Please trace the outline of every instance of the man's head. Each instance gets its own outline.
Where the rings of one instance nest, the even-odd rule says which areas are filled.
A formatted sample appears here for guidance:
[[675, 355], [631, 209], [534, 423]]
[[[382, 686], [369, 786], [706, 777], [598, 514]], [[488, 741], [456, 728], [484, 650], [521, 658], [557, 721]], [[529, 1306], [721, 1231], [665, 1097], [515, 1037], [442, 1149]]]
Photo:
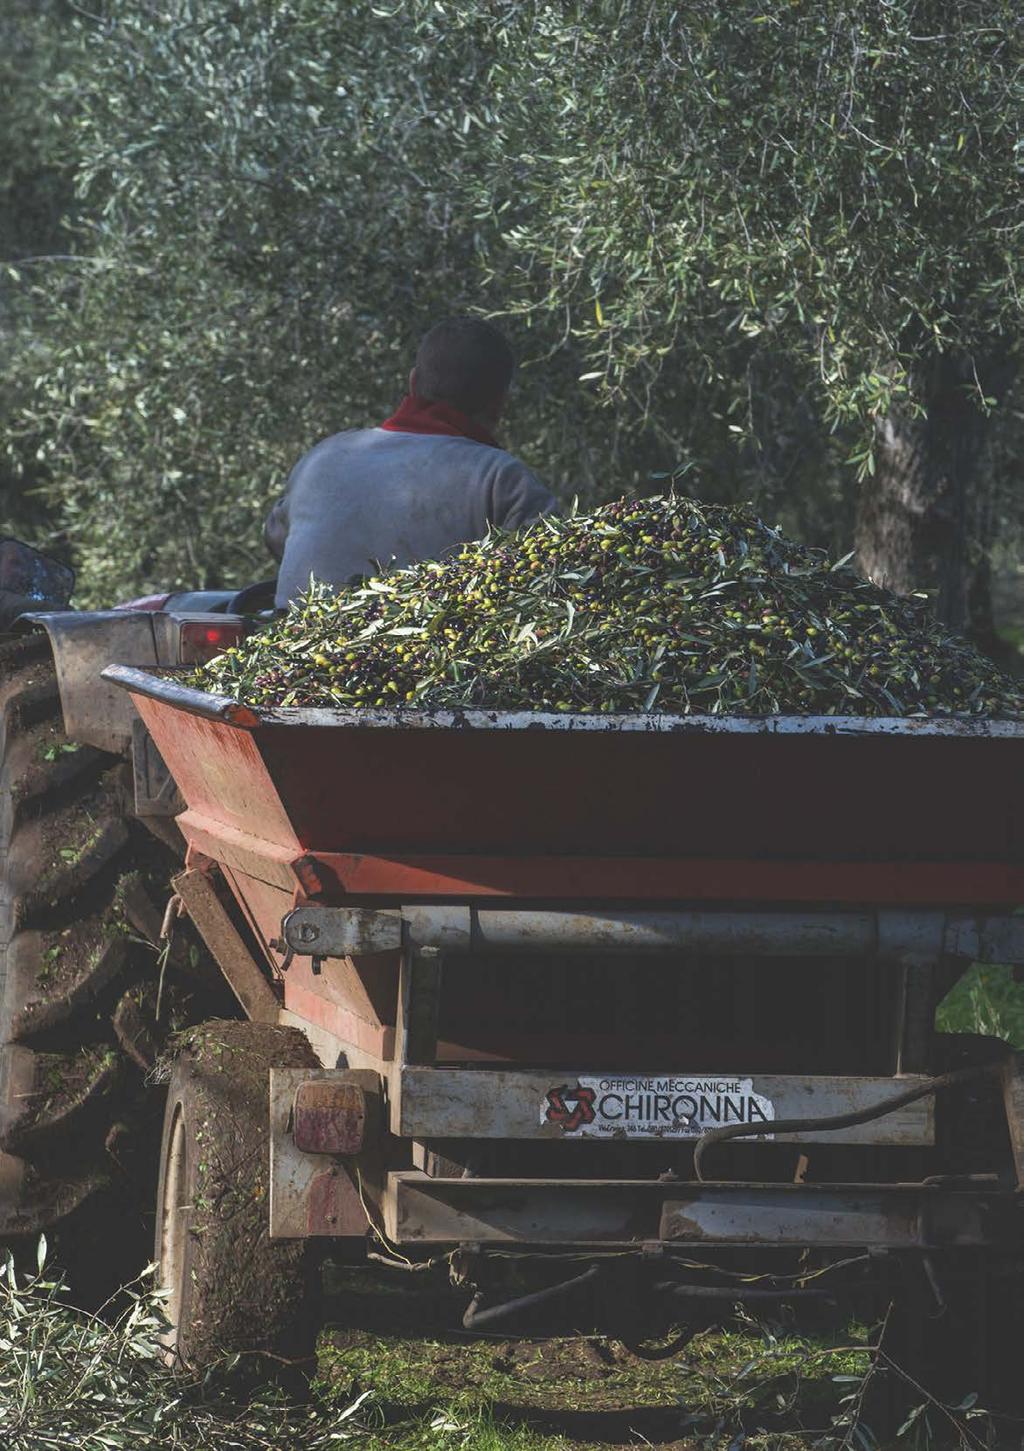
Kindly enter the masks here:
[[494, 424], [500, 415], [515, 371], [515, 360], [509, 343], [497, 328], [483, 320], [471, 317], [453, 317], [440, 322], [430, 329], [421, 341], [410, 378], [410, 392], [425, 401], [442, 402], [487, 424]]

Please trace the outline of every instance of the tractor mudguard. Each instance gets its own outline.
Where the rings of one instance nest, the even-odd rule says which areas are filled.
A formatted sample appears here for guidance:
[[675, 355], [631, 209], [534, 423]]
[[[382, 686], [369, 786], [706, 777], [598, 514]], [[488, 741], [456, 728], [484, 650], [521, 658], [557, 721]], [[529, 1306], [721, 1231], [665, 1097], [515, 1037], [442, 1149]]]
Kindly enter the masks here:
[[71, 741], [121, 755], [131, 748], [136, 711], [126, 693], [102, 678], [102, 670], [112, 662], [149, 667], [159, 662], [152, 612], [112, 610], [96, 612], [74, 612], [32, 613], [21, 616], [21, 621], [47, 631], [54, 659], [66, 734]]

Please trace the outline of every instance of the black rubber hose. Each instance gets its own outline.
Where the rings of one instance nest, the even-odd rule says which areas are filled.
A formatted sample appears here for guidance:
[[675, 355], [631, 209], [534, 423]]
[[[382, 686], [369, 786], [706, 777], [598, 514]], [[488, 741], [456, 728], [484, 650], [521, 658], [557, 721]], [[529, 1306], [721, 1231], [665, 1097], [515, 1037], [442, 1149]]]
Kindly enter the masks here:
[[[776, 1302], [797, 1299], [830, 1299], [828, 1290], [813, 1288], [766, 1289], [760, 1287], [744, 1286], [740, 1287], [696, 1285], [678, 1281], [660, 1281], [651, 1286], [652, 1295], [680, 1301], [702, 1301], [720, 1305], [751, 1302]], [[702, 1321], [694, 1321], [684, 1327], [671, 1342], [660, 1346], [652, 1346], [646, 1342], [624, 1339], [621, 1342], [629, 1352], [646, 1361], [663, 1361], [677, 1355], [703, 1327]]]
[[691, 1325], [684, 1329], [668, 1343], [660, 1346], [653, 1346], [646, 1342], [622, 1339], [620, 1342], [626, 1350], [638, 1358], [650, 1362], [659, 1362], [672, 1358], [682, 1350], [702, 1328], [700, 1325]]
[[[991, 1063], [957, 1070], [938, 1076], [868, 1108], [832, 1116], [769, 1121], [767, 1127], [772, 1135], [798, 1133], [814, 1130], [832, 1131], [854, 1126], [871, 1121], [944, 1089], [1001, 1072], [1004, 1060], [999, 1059]], [[694, 1171], [697, 1182], [707, 1182], [702, 1171], [702, 1163], [705, 1152], [712, 1145], [736, 1138], [756, 1136], [765, 1132], [765, 1124], [734, 1124], [711, 1130], [696, 1141], [694, 1152]]]
[[489, 1328], [521, 1313], [540, 1308], [560, 1299], [591, 1282], [602, 1272], [597, 1264], [590, 1266], [584, 1273], [571, 1279], [504, 1303], [479, 1309], [480, 1294], [475, 1295], [463, 1317], [463, 1327], [468, 1330], [480, 1330]]

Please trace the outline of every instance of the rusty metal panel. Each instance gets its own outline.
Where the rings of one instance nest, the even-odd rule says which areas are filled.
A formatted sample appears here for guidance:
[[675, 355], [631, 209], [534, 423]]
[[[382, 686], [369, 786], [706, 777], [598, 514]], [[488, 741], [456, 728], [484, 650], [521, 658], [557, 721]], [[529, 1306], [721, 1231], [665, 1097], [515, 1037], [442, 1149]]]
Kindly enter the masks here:
[[[279, 1021], [282, 1025], [298, 1027], [304, 1032], [321, 1063], [327, 1068], [341, 1070], [368, 1069], [385, 1076], [390, 1070], [390, 1043], [387, 1057], [358, 1046], [310, 1018], [308, 1012], [296, 1012], [289, 1009], [287, 1004], [280, 1010]], [[323, 1000], [310, 998], [319, 1005]], [[394, 1030], [388, 1029], [389, 1035]]]
[[412, 1170], [389, 1173], [384, 1202], [386, 1234], [396, 1243], [410, 1245], [466, 1243], [488, 1245], [625, 1245], [661, 1241], [681, 1248], [690, 1243], [904, 1249], [1013, 1243], [1016, 1235], [1015, 1195], [1007, 1192], [971, 1193], [913, 1186], [667, 1185], [651, 1181], [443, 1179]]
[[900, 1248], [983, 1244], [989, 1239], [989, 1218], [984, 1203], [971, 1194], [929, 1196], [929, 1192], [905, 1187], [884, 1188], [846, 1186], [840, 1191], [804, 1186], [764, 1187], [738, 1193], [712, 1186], [706, 1193], [678, 1195], [665, 1201], [662, 1211], [659, 1237], [667, 1241], [692, 1243], [728, 1240], [754, 1245], [881, 1246]]
[[[201, 821], [280, 846], [294, 842], [303, 877], [319, 882], [322, 902], [338, 904], [357, 892], [399, 900], [430, 894], [470, 896], [477, 892], [564, 901], [683, 900], [879, 902], [985, 906], [1024, 898], [1024, 778], [1017, 769], [1020, 723], [943, 722], [723, 721], [629, 717], [616, 720], [481, 713], [425, 722], [386, 712], [253, 711], [137, 671], [107, 672], [130, 689], [190, 807], [183, 829]], [[737, 836], [731, 802], [744, 803], [744, 831]], [[598, 779], [615, 788], [594, 791]]]
[[[537, 1244], [632, 1243], [656, 1239], [665, 1189], [653, 1183], [590, 1181], [544, 1181], [441, 1179], [413, 1170], [388, 1174], [383, 1205], [386, 1234], [398, 1244]], [[473, 1184], [472, 1194], [459, 1194], [458, 1186]]]
[[344, 1073], [304, 1068], [270, 1068], [270, 1238], [294, 1238], [363, 1235], [368, 1225], [357, 1191], [343, 1165], [318, 1154], [305, 1153], [296, 1146], [292, 1131], [293, 1103], [301, 1085], [321, 1080], [329, 1083], [345, 1080]]
[[378, 1060], [391, 1060], [394, 1050], [395, 1030], [393, 1026], [369, 1023], [351, 1011], [336, 1004], [298, 980], [293, 966], [285, 976], [285, 990], [284, 1007], [294, 1020], [311, 1034], [315, 1031], [326, 1035], [338, 1045], [336, 1052], [341, 1052], [352, 1067], [361, 1066], [361, 1059]]
[[[202, 714], [177, 708], [179, 688], [162, 681], [158, 682], [170, 692], [160, 704], [144, 695], [132, 696], [189, 808], [178, 822], [190, 843], [218, 861], [226, 859], [225, 850], [236, 850], [238, 869], [268, 880], [277, 881], [277, 862], [293, 862], [304, 848], [269, 776], [252, 733], [242, 723], [250, 717], [232, 702], [211, 696], [203, 697], [209, 709]], [[104, 673], [106, 679], [121, 680], [141, 673], [112, 667]], [[261, 869], [260, 857], [267, 856], [267, 864]]]
[[[509, 1071], [404, 1066], [398, 1073], [390, 1107], [392, 1132], [407, 1138], [558, 1139], [601, 1138], [613, 1143], [628, 1139], [693, 1138], [725, 1123], [764, 1121], [764, 1138], [771, 1138], [771, 1119], [830, 1116], [866, 1108], [926, 1081], [923, 1077], [806, 1077], [782, 1075], [700, 1074], [671, 1073], [636, 1076], [547, 1070]], [[927, 1097], [874, 1121], [830, 1133], [822, 1130], [786, 1136], [786, 1142], [920, 1146], [934, 1143], [933, 1100]]]
[[666, 1200], [662, 1209], [659, 1237], [665, 1241], [695, 1243], [728, 1240], [757, 1245], [789, 1244], [812, 1245], [919, 1246], [922, 1242], [920, 1193], [885, 1196], [867, 1191], [850, 1191], [841, 1199], [833, 1195], [809, 1194], [800, 1198], [766, 1189], [745, 1199], [736, 1195], [711, 1192]]
[[[273, 978], [280, 978], [286, 954], [280, 950], [279, 935], [282, 916], [292, 905], [293, 891], [283, 890], [279, 885], [248, 876], [229, 863], [220, 860], [218, 864], [223, 876], [242, 912], [255, 940], [260, 961], [265, 962]], [[194, 854], [186, 864], [209, 870], [209, 859], [201, 860]]]
[[[285, 893], [289, 902], [294, 901], [297, 883], [293, 868], [294, 848], [282, 846], [221, 823], [214, 823], [188, 808], [178, 819], [176, 823], [189, 844], [188, 860], [198, 856], [212, 860], [252, 881], [261, 882]], [[273, 935], [277, 935], [281, 918], [278, 912]]]
[[[427, 949], [403, 954], [400, 966], [396, 1036], [396, 1060], [398, 1064], [432, 1064], [436, 1056], [438, 1019], [440, 1000], [442, 960], [436, 949]], [[401, 1079], [393, 1080], [393, 1090], [398, 1096], [401, 1092]]]
[[256, 962], [234, 924], [209, 873], [193, 868], [173, 878], [173, 885], [224, 976], [246, 1014], [252, 1021], [277, 1023], [280, 1004], [274, 989]]
[[[383, 852], [314, 850], [292, 865], [295, 885], [303, 887], [311, 865], [318, 869], [318, 891], [327, 900], [382, 901], [448, 898], [515, 898], [532, 901], [734, 902], [919, 904], [946, 908], [952, 904], [1011, 909], [1024, 899], [1024, 864], [1006, 855], [933, 861], [920, 850], [912, 860], [900, 860], [895, 850], [884, 859], [852, 859], [839, 844], [823, 845], [818, 859], [797, 854], [782, 860], [721, 855], [720, 851], [680, 856], [564, 853], [518, 849], [518, 841], [510, 841], [507, 854], [410, 852], [394, 845]], [[201, 842], [203, 851], [220, 858], [217, 828], [206, 833], [190, 811], [178, 822], [189, 839]], [[609, 852], [631, 844], [593, 829], [592, 841], [605, 841]]]

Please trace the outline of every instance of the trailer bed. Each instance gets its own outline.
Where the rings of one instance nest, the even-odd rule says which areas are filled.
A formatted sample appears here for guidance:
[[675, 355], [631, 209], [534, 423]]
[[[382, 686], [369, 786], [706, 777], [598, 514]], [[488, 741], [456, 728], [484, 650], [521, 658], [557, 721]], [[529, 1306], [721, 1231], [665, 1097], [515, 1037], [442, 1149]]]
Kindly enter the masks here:
[[182, 686], [173, 679], [116, 666], [105, 673], [130, 692], [188, 805], [179, 823], [195, 849], [276, 885], [288, 878], [299, 893], [340, 901], [466, 896], [574, 900], [740, 901], [933, 904], [1005, 907], [1024, 901], [1024, 722], [975, 719], [868, 719], [837, 717], [618, 716], [493, 712], [257, 710]]

